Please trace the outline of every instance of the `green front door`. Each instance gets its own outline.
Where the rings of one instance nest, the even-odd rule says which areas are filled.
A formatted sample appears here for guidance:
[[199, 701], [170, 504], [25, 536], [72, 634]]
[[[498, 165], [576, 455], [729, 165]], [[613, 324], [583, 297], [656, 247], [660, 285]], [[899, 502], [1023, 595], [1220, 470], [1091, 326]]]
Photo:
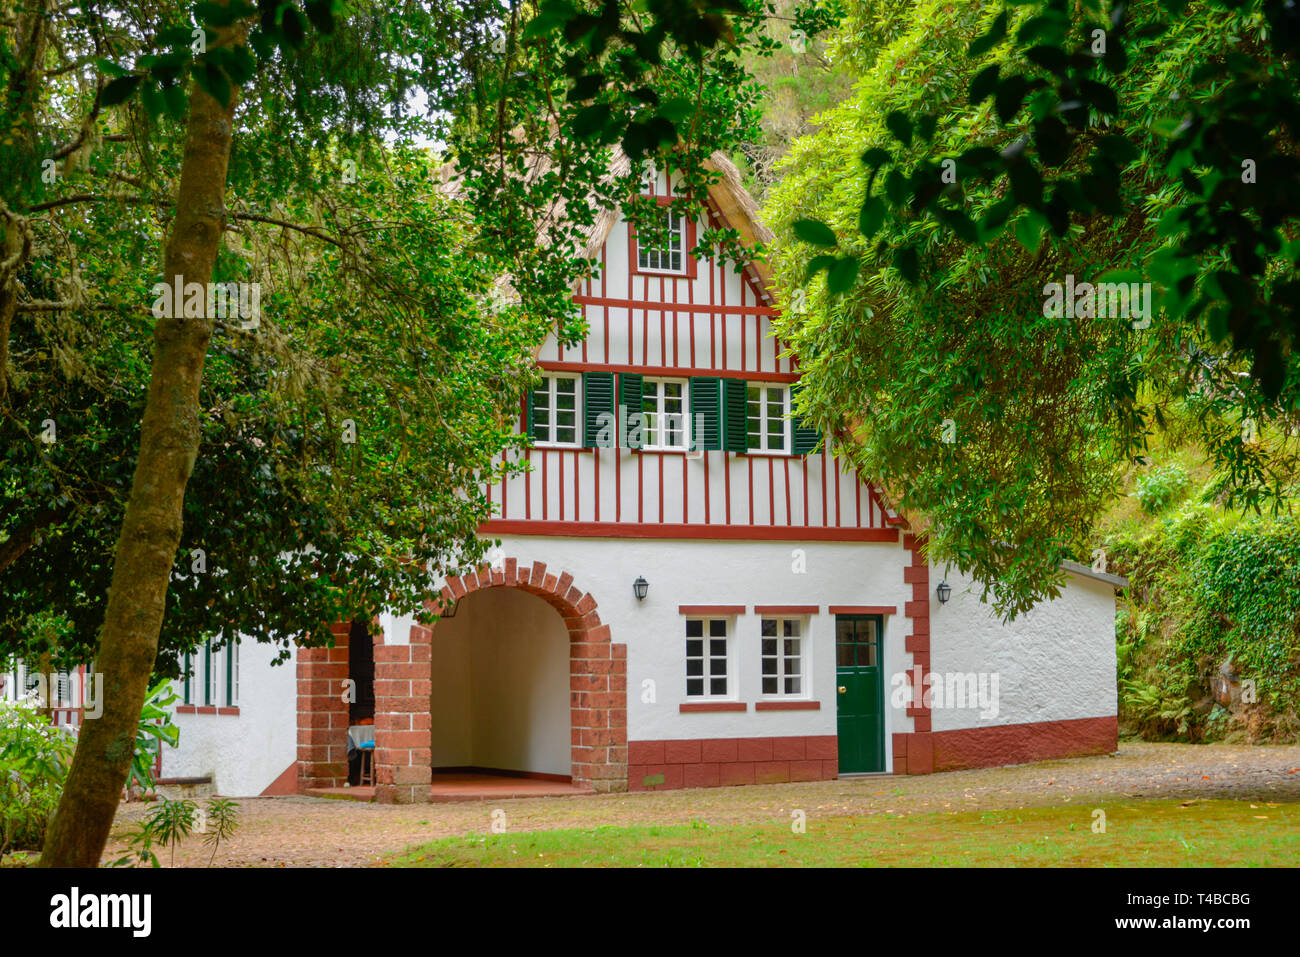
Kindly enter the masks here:
[[836, 622], [838, 756], [840, 773], [884, 772], [884, 734], [883, 679], [881, 664], [881, 642], [883, 619], [880, 615], [837, 615]]

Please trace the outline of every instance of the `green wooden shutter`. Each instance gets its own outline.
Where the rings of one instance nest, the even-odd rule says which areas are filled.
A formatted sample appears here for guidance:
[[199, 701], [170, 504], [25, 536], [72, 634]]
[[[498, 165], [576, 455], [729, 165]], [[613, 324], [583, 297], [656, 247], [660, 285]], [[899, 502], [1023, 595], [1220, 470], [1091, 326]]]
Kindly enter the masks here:
[[723, 400], [722, 419], [722, 446], [728, 451], [742, 454], [748, 451], [747, 406], [747, 383], [743, 380], [727, 378], [722, 380], [722, 396]]
[[589, 448], [596, 448], [601, 425], [599, 419], [601, 413], [609, 413], [615, 416], [612, 434], [614, 438], [612, 444], [617, 444], [617, 413], [614, 392], [614, 374], [609, 372], [585, 372], [583, 376], [584, 426], [583, 446]]
[[[821, 438], [820, 430], [806, 420], [795, 414], [793, 418], [793, 452], [798, 455], [805, 455], [814, 451], [817, 447]], [[801, 387], [798, 382], [791, 386], [791, 409], [793, 414], [798, 391]]]
[[[626, 415], [630, 418], [632, 414], [642, 412], [643, 376], [638, 374], [626, 373], [620, 373], [618, 377], [618, 393], [619, 405], [626, 410]], [[620, 437], [620, 444], [623, 440], [622, 431], [624, 427], [621, 421], [619, 425]]]
[[[528, 435], [535, 441], [544, 440], [545, 436], [541, 434], [536, 420], [535, 405], [535, 391], [531, 390], [527, 393], [526, 427]], [[547, 381], [544, 378], [542, 390], [535, 390], [541, 391], [548, 388]]]
[[696, 449], [717, 450], [722, 449], [721, 391], [720, 380], [715, 377], [691, 377], [690, 382], [690, 398], [691, 426], [693, 430], [697, 421], [702, 423], [702, 432], [698, 435], [692, 434]]
[[210, 639], [205, 643], [204, 652], [204, 685], [203, 702], [205, 706], [210, 706], [213, 704], [211, 691], [212, 687], [212, 644]]

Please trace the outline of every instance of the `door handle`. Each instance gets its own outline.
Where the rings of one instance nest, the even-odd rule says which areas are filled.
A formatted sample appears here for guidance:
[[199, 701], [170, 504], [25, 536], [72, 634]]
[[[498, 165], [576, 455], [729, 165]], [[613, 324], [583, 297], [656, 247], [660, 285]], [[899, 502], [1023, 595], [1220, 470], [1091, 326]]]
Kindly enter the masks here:
[[846, 693], [846, 686], [838, 686], [838, 694], [842, 694]]

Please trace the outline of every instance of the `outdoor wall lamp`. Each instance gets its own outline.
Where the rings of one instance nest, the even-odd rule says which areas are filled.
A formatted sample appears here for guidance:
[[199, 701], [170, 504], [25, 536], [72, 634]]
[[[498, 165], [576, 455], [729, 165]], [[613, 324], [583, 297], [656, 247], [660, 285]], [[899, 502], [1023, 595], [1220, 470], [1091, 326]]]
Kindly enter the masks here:
[[648, 583], [644, 578], [639, 576], [633, 584], [634, 595], [638, 601], [642, 601], [646, 597], [648, 590]]
[[951, 593], [951, 586], [944, 580], [937, 586], [936, 590], [938, 599], [941, 604], [945, 603], [949, 600]]

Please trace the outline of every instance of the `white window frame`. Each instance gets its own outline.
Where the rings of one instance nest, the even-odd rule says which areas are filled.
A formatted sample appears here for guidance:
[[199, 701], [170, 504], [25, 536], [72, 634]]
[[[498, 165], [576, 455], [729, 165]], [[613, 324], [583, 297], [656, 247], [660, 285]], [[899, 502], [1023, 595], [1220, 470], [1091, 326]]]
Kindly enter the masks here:
[[[759, 633], [759, 688], [763, 699], [806, 700], [811, 699], [810, 634], [810, 620], [808, 616], [792, 615], [765, 615], [760, 618]], [[791, 657], [785, 654], [783, 642], [788, 639], [799, 640], [797, 660], [799, 671], [795, 673], [787, 672], [787, 664]], [[778, 643], [775, 655], [764, 654], [762, 641], [774, 640]], [[763, 635], [763, 622], [776, 622], [776, 637]], [[784, 622], [794, 622], [798, 628], [798, 636], [785, 636]], [[787, 680], [798, 677], [799, 691], [785, 691], [785, 685]], [[775, 692], [764, 690], [764, 681], [774, 676], [778, 684]], [[769, 675], [766, 670], [767, 660], [775, 660], [778, 667], [775, 676]]]
[[[676, 379], [644, 378], [642, 382], [642, 407], [639, 411], [643, 414], [640, 449], [644, 451], [666, 451], [687, 452], [691, 451], [691, 433], [692, 423], [690, 405], [690, 391], [689, 382], [684, 379]], [[665, 431], [659, 426], [665, 422], [667, 416], [678, 414], [665, 412], [666, 400], [664, 385], [678, 385], [681, 389], [681, 399], [680, 444], [652, 443], [648, 441], [649, 429], [646, 415], [654, 414], [655, 436], [660, 438]], [[644, 411], [647, 388], [655, 386], [655, 397], [656, 411], [651, 414]]]
[[[790, 415], [792, 398], [790, 386], [767, 382], [756, 382], [751, 380], [746, 385], [746, 427], [747, 451], [751, 454], [790, 455], [794, 444], [792, 440], [793, 424]], [[767, 392], [771, 388], [782, 393], [782, 411], [781, 416], [782, 430], [781, 447], [769, 447], [769, 426], [772, 420], [768, 407], [769, 400]], [[757, 435], [761, 443], [758, 447], [750, 444], [754, 439], [752, 405], [749, 392], [755, 388], [760, 389], [760, 399], [758, 403], [758, 430]]]
[[[658, 275], [687, 276], [689, 272], [688, 220], [686, 216], [669, 210], [667, 214], [669, 220], [668, 225], [669, 245], [665, 248], [647, 246], [638, 234], [636, 244], [637, 250], [637, 272]], [[672, 255], [677, 252], [677, 247], [680, 242], [680, 267], [673, 268], [662, 265], [665, 259], [671, 260]], [[659, 265], [650, 265], [652, 256]], [[675, 219], [677, 228], [673, 229]]]
[[[684, 616], [682, 633], [685, 641], [700, 640], [704, 642], [702, 656], [692, 656], [688, 654], [689, 645], [683, 647], [684, 656], [685, 698], [688, 702], [735, 700], [739, 684], [735, 666], [733, 636], [735, 632], [734, 616], [702, 614]], [[725, 653], [720, 656], [711, 654], [711, 648], [708, 643], [717, 640], [725, 641]], [[690, 622], [702, 622], [702, 636], [697, 638], [688, 635]], [[701, 675], [690, 675], [689, 661], [698, 660], [703, 662]], [[726, 630], [725, 635], [720, 637], [712, 634], [711, 622], [722, 622]], [[720, 693], [712, 692], [712, 681], [719, 678], [726, 683], [726, 690]], [[714, 660], [722, 660], [725, 671], [720, 675], [715, 675], [712, 670]], [[701, 693], [691, 693], [691, 680], [701, 680]]]
[[[544, 387], [534, 390], [534, 419], [537, 408], [535, 394], [542, 391], [547, 393], [547, 413], [546, 438], [534, 438], [534, 444], [539, 447], [562, 448], [581, 448], [583, 437], [583, 408], [582, 379], [581, 375], [548, 374], [543, 377]], [[574, 382], [574, 441], [562, 441], [555, 437], [560, 427], [555, 419], [558, 394], [558, 384], [560, 380]]]

